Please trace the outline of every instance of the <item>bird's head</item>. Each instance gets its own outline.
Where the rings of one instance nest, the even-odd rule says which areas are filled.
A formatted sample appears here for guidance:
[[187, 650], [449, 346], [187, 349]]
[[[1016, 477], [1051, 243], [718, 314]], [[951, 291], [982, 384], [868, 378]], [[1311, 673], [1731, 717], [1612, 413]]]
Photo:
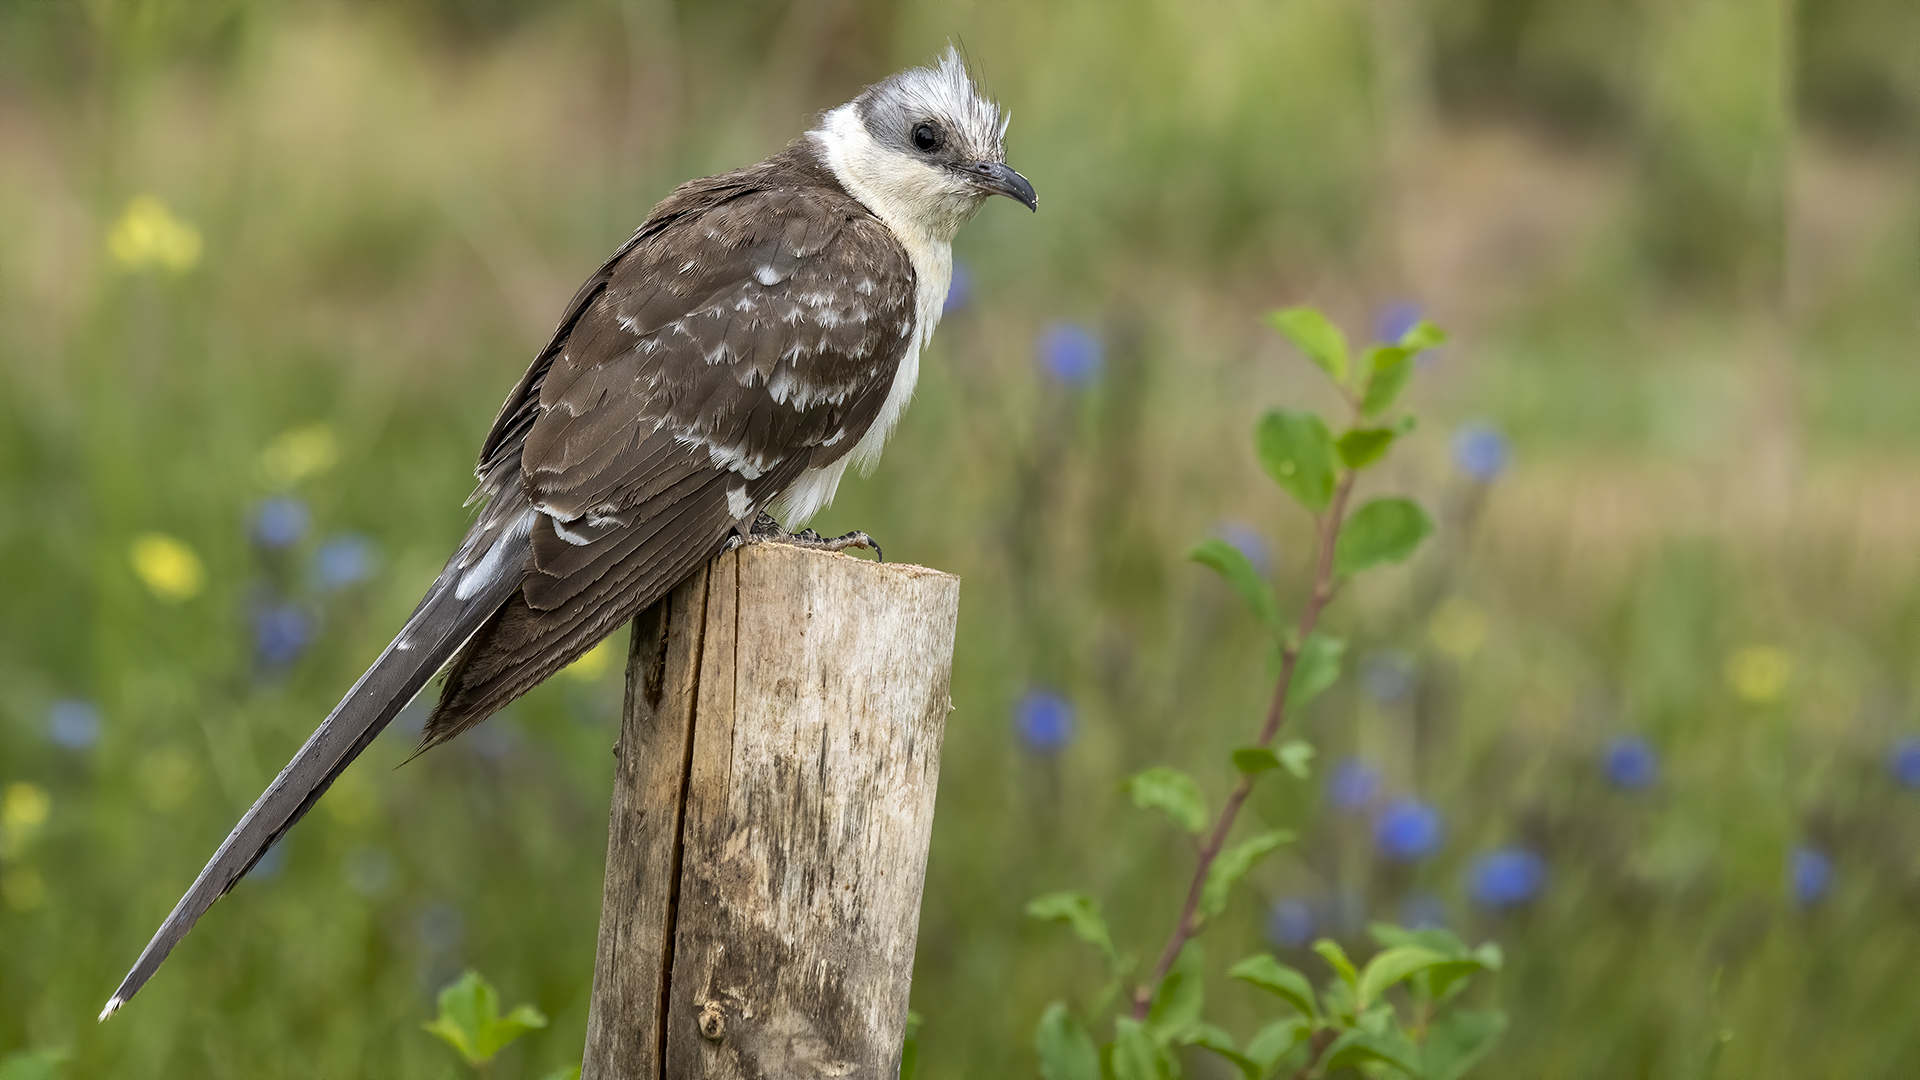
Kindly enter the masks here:
[[936, 67], [906, 69], [868, 88], [852, 102], [826, 113], [811, 135], [827, 163], [858, 198], [896, 230], [906, 229], [932, 240], [948, 242], [989, 196], [1004, 195], [1037, 210], [1037, 198], [1029, 182], [1005, 163], [1004, 138], [1008, 120], [997, 105], [979, 95], [958, 52], [950, 47]]

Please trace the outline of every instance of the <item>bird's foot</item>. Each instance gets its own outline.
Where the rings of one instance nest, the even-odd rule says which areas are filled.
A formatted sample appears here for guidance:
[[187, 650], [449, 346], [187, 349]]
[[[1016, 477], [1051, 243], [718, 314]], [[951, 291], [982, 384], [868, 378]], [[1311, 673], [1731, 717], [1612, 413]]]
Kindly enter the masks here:
[[776, 543], [816, 550], [842, 552], [853, 547], [873, 550], [877, 561], [885, 562], [880, 546], [868, 533], [856, 530], [837, 537], [823, 537], [811, 528], [796, 533], [788, 532], [770, 514], [762, 513], [743, 531], [736, 529], [735, 535], [729, 541], [728, 549], [758, 543]]

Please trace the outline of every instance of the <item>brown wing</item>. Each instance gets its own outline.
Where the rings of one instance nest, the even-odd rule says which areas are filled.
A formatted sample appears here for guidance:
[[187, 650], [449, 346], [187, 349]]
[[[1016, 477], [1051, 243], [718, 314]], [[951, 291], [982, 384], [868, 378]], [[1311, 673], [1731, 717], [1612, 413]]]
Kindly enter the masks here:
[[441, 741], [483, 718], [585, 651], [716, 554], [737, 522], [749, 521], [806, 469], [830, 465], [856, 445], [876, 417], [913, 333], [914, 276], [905, 252], [879, 221], [842, 192], [768, 165], [675, 194], [579, 296], [560, 332], [503, 411], [482, 459], [483, 485], [497, 500], [522, 495], [530, 506], [530, 547], [521, 588], [451, 666], [445, 691], [428, 725], [428, 743]]

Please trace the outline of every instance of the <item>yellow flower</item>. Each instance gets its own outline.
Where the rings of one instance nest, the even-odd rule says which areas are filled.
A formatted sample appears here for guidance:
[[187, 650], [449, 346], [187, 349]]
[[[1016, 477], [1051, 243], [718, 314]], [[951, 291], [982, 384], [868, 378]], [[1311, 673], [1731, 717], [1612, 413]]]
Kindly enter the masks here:
[[31, 782], [16, 782], [7, 787], [4, 798], [0, 803], [0, 819], [8, 829], [34, 828], [44, 824], [49, 817], [51, 804], [50, 796], [44, 788]]
[[1751, 646], [1737, 651], [1727, 659], [1724, 673], [1728, 685], [1738, 698], [1753, 704], [1769, 704], [1780, 700], [1792, 678], [1793, 670], [1792, 658], [1782, 649], [1768, 646]]
[[149, 195], [135, 197], [110, 231], [107, 240], [110, 253], [123, 266], [131, 270], [158, 268], [177, 274], [186, 272], [197, 264], [202, 250], [201, 235], [192, 225], [177, 218], [157, 199]]
[[1470, 603], [1456, 597], [1448, 599], [1436, 610], [1429, 623], [1429, 636], [1434, 646], [1442, 652], [1463, 660], [1475, 654], [1483, 644], [1487, 633], [1487, 621], [1484, 613]]
[[48, 793], [42, 786], [29, 782], [17, 782], [8, 786], [0, 800], [0, 853], [10, 858], [18, 855], [46, 822], [50, 814], [51, 801]]
[[158, 598], [170, 602], [186, 600], [200, 593], [205, 585], [204, 568], [198, 556], [180, 541], [161, 533], [147, 533], [136, 538], [131, 546], [130, 559], [136, 574]]
[[45, 885], [39, 874], [32, 868], [25, 867], [12, 870], [4, 878], [0, 878], [0, 891], [9, 906], [19, 911], [31, 910], [43, 902], [45, 897]]
[[583, 681], [597, 680], [606, 673], [612, 663], [614, 655], [614, 648], [611, 640], [605, 640], [573, 662], [565, 671], [568, 676]]
[[338, 446], [336, 438], [328, 425], [321, 423], [288, 431], [279, 436], [262, 451], [258, 464], [259, 477], [271, 489], [283, 489], [324, 472], [333, 466], [338, 458]]

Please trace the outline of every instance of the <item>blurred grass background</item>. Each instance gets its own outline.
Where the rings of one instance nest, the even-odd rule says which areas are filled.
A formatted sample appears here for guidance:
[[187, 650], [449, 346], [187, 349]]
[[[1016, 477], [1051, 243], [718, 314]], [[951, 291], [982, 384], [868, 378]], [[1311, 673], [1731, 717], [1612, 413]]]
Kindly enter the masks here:
[[[1095, 986], [1093, 958], [1020, 911], [1034, 893], [1073, 886], [1102, 896], [1128, 950], [1155, 949], [1178, 905], [1185, 846], [1113, 793], [1122, 774], [1162, 761], [1194, 770], [1217, 800], [1266, 693], [1256, 629], [1184, 549], [1218, 531], [1255, 550], [1297, 600], [1310, 535], [1254, 466], [1247, 435], [1262, 408], [1329, 403], [1309, 369], [1255, 321], [1270, 306], [1320, 303], [1359, 336], [1414, 306], [1455, 333], [1413, 383], [1425, 424], [1380, 484], [1438, 507], [1443, 531], [1411, 568], [1366, 582], [1334, 609], [1357, 672], [1298, 721], [1321, 761], [1312, 785], [1268, 785], [1254, 817], [1300, 829], [1304, 842], [1261, 868], [1207, 941], [1220, 961], [1317, 932], [1356, 939], [1367, 917], [1437, 920], [1505, 945], [1511, 962], [1489, 992], [1514, 1018], [1486, 1076], [1900, 1075], [1920, 1051], [1920, 748], [1916, 710], [1920, 271], [1920, 10], [1902, 0], [979, 3], [88, 3], [0, 7], [0, 1052], [65, 1050], [68, 1076], [438, 1076], [451, 1060], [420, 1028], [436, 989], [470, 964], [555, 1021], [508, 1051], [495, 1075], [533, 1075], [578, 1059], [590, 989], [621, 653], [604, 650], [456, 743], [399, 770], [409, 732], [385, 736], [111, 1025], [92, 1023], [104, 997], [219, 839], [401, 621], [464, 527], [473, 451], [570, 292], [676, 182], [759, 160], [865, 84], [957, 40], [1013, 118], [1008, 155], [1042, 193], [1040, 214], [991, 205], [956, 245], [964, 273], [908, 418], [872, 479], [849, 481], [819, 527], [869, 529], [893, 555], [964, 577], [955, 692], [916, 971], [924, 1077], [1031, 1075], [1029, 1031], [1045, 1003]], [[1216, 1010], [1244, 1038], [1255, 1001], [1223, 984]], [[1496, 850], [1543, 871], [1497, 883]]]

